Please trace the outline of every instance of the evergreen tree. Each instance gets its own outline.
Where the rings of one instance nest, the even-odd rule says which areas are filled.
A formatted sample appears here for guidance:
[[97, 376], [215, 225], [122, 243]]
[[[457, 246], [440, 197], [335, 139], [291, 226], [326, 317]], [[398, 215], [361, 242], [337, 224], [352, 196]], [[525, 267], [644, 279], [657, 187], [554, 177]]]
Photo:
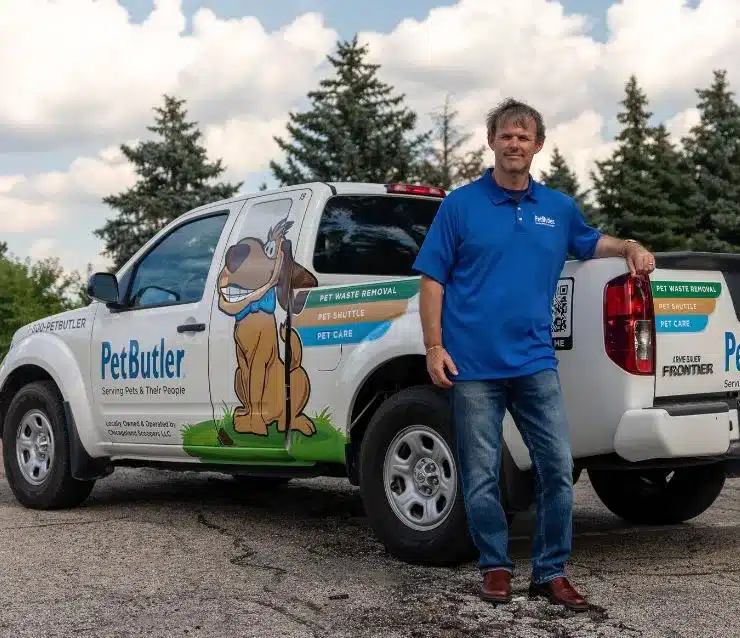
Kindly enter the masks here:
[[[604, 230], [617, 236], [635, 238], [653, 251], [674, 250], [685, 242], [677, 232], [685, 222], [684, 202], [668, 187], [682, 176], [676, 167], [677, 158], [667, 160], [674, 152], [670, 146], [664, 128], [654, 129], [648, 124], [652, 114], [648, 109], [648, 100], [633, 74], [626, 84], [626, 96], [620, 103], [625, 108], [616, 116], [623, 127], [616, 139], [619, 145], [610, 158], [596, 163], [597, 171], [592, 175], [599, 216], [604, 220]], [[660, 167], [658, 162], [667, 162]]]
[[307, 93], [312, 107], [305, 113], [290, 113], [287, 130], [291, 137], [289, 141], [276, 137], [277, 144], [286, 154], [285, 166], [272, 161], [270, 165], [274, 178], [283, 186], [315, 180], [328, 181], [364, 181], [380, 183], [415, 180], [420, 174], [420, 154], [430, 134], [412, 135], [417, 119], [416, 114], [403, 106], [404, 94], [392, 96], [393, 89], [376, 78], [379, 66], [366, 62], [367, 46], [359, 46], [356, 35], [352, 41], [338, 42], [336, 55], [326, 56], [335, 71], [334, 77], [322, 80], [318, 89]]
[[684, 151], [688, 169], [695, 180], [696, 192], [689, 202], [689, 216], [694, 225], [694, 235], [691, 247], [696, 250], [735, 252], [740, 248], [740, 108], [733, 98], [734, 93], [730, 90], [725, 71], [714, 71], [714, 81], [709, 89], [697, 90], [700, 121], [683, 141]]
[[540, 172], [540, 181], [545, 185], [573, 197], [587, 220], [599, 228], [604, 223], [598, 217], [595, 210], [587, 200], [588, 192], [581, 189], [577, 176], [573, 170], [569, 167], [557, 144], [553, 149], [548, 170]]
[[427, 149], [427, 155], [422, 164], [420, 181], [447, 189], [453, 188], [470, 181], [480, 176], [484, 170], [483, 157], [487, 146], [481, 146], [463, 154], [460, 149], [469, 141], [471, 134], [463, 134], [455, 123], [459, 113], [451, 108], [449, 94], [445, 99], [442, 111], [432, 114], [434, 125], [434, 140]]
[[689, 214], [688, 204], [696, 190], [680, 153], [672, 143], [665, 125], [661, 123], [654, 130], [650, 151], [651, 167], [651, 177], [654, 181], [655, 191], [658, 195], [652, 205], [653, 214], [645, 219], [653, 223], [649, 229], [653, 236], [654, 250], [685, 250], [689, 248], [694, 225]]
[[187, 112], [183, 107], [184, 101], [165, 95], [163, 106], [155, 108], [155, 124], [146, 128], [162, 139], [142, 141], [134, 147], [121, 145], [121, 150], [127, 159], [134, 164], [138, 179], [135, 185], [122, 193], [105, 197], [103, 202], [120, 212], [115, 218], [107, 220], [103, 227], [94, 231], [95, 235], [104, 240], [104, 253], [112, 258], [114, 269], [118, 268], [145, 242], [172, 220], [191, 209], [209, 202], [233, 196], [243, 184], [212, 183], [225, 169], [220, 160], [208, 163], [205, 150], [199, 143], [202, 133], [196, 127], [196, 123], [186, 121]]

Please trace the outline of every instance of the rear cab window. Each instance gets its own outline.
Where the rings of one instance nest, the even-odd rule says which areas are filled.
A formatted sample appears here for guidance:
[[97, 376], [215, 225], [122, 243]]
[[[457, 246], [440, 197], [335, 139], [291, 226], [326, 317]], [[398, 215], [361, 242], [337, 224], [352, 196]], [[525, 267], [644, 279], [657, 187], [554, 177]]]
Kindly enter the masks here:
[[413, 263], [442, 200], [438, 198], [375, 194], [342, 194], [331, 197], [324, 207], [317, 232], [313, 257], [313, 269], [323, 284], [344, 281], [354, 281], [353, 277], [405, 277], [418, 275], [413, 270]]

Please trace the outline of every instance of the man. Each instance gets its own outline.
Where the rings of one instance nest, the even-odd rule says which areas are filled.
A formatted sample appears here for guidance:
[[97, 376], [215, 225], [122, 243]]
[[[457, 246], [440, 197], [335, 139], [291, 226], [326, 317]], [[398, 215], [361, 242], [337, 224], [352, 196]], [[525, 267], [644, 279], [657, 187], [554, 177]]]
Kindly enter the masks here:
[[654, 268], [654, 256], [632, 240], [618, 240], [588, 226], [573, 198], [535, 182], [529, 174], [533, 157], [543, 146], [546, 131], [540, 114], [529, 105], [509, 99], [487, 115], [488, 142], [495, 155], [495, 166], [476, 180], [451, 192], [443, 201], [414, 264], [421, 276], [420, 307], [429, 374], [436, 385], [451, 389], [462, 487], [471, 536], [480, 552], [479, 567], [483, 576], [481, 598], [495, 602], [510, 601], [513, 566], [507, 554], [508, 527], [500, 500], [498, 480], [502, 448], [502, 420], [508, 407], [530, 452], [537, 478], [537, 515], [529, 593], [577, 610], [588, 609], [587, 601], [569, 584], [564, 571], [571, 549], [572, 501], [572, 463], [567, 421], [551, 334], [551, 303], [568, 251], [580, 260], [613, 256], [624, 257], [631, 272], [650, 273]]

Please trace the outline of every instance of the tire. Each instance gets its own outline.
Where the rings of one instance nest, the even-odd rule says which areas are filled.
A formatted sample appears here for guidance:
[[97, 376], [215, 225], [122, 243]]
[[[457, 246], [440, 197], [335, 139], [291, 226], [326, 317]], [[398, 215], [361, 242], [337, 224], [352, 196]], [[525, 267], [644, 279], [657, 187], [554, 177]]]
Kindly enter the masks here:
[[718, 463], [708, 465], [671, 469], [642, 470], [587, 470], [594, 490], [601, 501], [616, 516], [635, 524], [663, 525], [681, 523], [700, 515], [712, 505], [724, 487], [725, 477], [722, 465]]
[[[70, 469], [69, 434], [62, 404], [55, 385], [48, 381], [40, 381], [23, 386], [13, 398], [8, 409], [3, 432], [3, 454], [6, 477], [14, 495], [23, 506], [33, 509], [58, 509], [75, 507], [83, 502], [90, 494], [95, 484], [95, 480], [81, 481], [73, 478]], [[26, 438], [26, 450], [21, 449], [18, 444], [21, 437]], [[28, 459], [29, 463], [23, 463], [20, 457]]]
[[[391, 555], [405, 562], [442, 565], [452, 565], [472, 560], [477, 557], [477, 551], [469, 535], [456, 460], [454, 433], [450, 408], [446, 397], [433, 386], [416, 386], [402, 390], [383, 403], [370, 420], [360, 451], [359, 480], [364, 506], [376, 535]], [[394, 450], [400, 453], [400, 458], [410, 460], [409, 467], [421, 469], [422, 484], [416, 483], [413, 472], [391, 473], [389, 459]], [[409, 515], [403, 516], [391, 495], [399, 491], [412, 497]], [[437, 504], [437, 518], [431, 517], [426, 524], [418, 519], [419, 507], [424, 502]], [[415, 454], [406, 441], [415, 442], [419, 447]], [[424, 458], [435, 460], [432, 464], [419, 462]], [[432, 495], [421, 493], [422, 488], [432, 490]]]

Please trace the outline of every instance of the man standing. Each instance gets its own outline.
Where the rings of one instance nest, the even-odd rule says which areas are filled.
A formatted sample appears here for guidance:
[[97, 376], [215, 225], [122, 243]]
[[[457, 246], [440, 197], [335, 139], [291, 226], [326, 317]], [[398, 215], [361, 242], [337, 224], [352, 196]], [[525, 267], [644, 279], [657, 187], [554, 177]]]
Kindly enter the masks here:
[[551, 333], [551, 303], [568, 251], [581, 261], [595, 257], [623, 256], [632, 272], [652, 272], [655, 258], [634, 240], [618, 240], [589, 227], [573, 198], [535, 182], [529, 173], [532, 161], [545, 142], [545, 129], [541, 115], [531, 106], [509, 99], [489, 113], [487, 120], [488, 143], [495, 155], [495, 166], [476, 180], [451, 192], [443, 201], [417, 257], [414, 268], [421, 274], [420, 309], [429, 373], [435, 385], [451, 389], [462, 486], [470, 531], [480, 554], [479, 568], [484, 577], [480, 596], [495, 603], [510, 601], [512, 564], [508, 556], [508, 526], [500, 500], [498, 479], [502, 448], [502, 420], [508, 407], [530, 453], [537, 478], [537, 522], [534, 536], [530, 596], [542, 596], [576, 610], [588, 609], [587, 601], [569, 584], [564, 571], [571, 550], [573, 469], [567, 421]]

